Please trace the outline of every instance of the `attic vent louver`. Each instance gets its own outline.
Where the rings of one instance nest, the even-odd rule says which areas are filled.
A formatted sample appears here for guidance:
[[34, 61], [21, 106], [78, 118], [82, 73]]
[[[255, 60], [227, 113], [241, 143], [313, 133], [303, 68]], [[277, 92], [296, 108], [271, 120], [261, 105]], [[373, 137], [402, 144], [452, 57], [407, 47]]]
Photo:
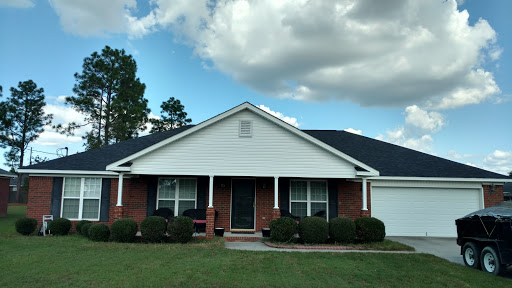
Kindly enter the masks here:
[[252, 137], [252, 121], [246, 120], [241, 120], [240, 123], [239, 136], [242, 137]]

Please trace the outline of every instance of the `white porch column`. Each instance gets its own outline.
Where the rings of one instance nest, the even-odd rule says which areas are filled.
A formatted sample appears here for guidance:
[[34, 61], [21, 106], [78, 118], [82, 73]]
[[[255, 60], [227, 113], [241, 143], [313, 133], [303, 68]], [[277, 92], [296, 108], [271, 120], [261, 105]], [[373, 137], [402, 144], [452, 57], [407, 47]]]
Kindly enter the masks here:
[[362, 178], [362, 209], [360, 210], [368, 210], [367, 207], [367, 180], [366, 178]]
[[213, 208], [213, 185], [214, 177], [215, 176], [211, 175], [209, 177], [209, 203], [208, 208]]
[[123, 206], [122, 203], [123, 184], [123, 177], [124, 173], [119, 173], [118, 184], [118, 192], [117, 205], [115, 206]]
[[274, 179], [274, 209], [279, 209], [278, 200], [278, 181], [279, 177], [275, 176]]

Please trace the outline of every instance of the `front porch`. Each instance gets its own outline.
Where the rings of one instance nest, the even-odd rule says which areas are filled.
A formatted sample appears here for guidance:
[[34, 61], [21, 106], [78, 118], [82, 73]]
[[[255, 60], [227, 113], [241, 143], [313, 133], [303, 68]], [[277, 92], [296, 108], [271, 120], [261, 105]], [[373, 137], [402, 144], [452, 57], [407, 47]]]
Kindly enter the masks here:
[[[370, 206], [367, 200], [370, 193], [370, 186], [365, 179], [316, 179], [281, 177], [198, 176], [177, 176], [131, 175], [126, 178], [121, 173], [117, 181], [112, 181], [111, 193], [117, 190], [116, 197], [112, 197], [111, 206], [112, 222], [119, 218], [134, 218], [139, 223], [144, 218], [152, 215], [158, 208], [170, 208], [176, 216], [181, 216], [187, 209], [203, 209], [206, 213], [206, 230], [197, 237], [213, 238], [215, 228], [225, 228], [224, 238], [230, 241], [254, 241], [262, 238], [262, 228], [269, 228], [271, 221], [280, 217], [282, 212], [290, 213], [300, 218], [317, 215], [328, 220], [337, 217], [348, 217], [352, 219], [363, 216], [370, 216]], [[146, 203], [146, 215], [141, 218], [141, 203]]]

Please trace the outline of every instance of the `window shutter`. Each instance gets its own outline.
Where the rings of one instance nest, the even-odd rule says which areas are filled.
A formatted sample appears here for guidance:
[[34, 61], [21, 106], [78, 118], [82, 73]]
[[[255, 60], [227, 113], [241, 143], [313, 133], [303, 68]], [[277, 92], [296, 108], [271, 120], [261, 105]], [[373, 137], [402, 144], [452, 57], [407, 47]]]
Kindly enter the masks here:
[[289, 181], [291, 181], [287, 178], [279, 178], [279, 184], [278, 182], [279, 187], [280, 201], [280, 209], [284, 210], [289, 211]]
[[54, 177], [53, 180], [52, 191], [51, 210], [51, 214], [52, 214], [54, 219], [60, 218], [61, 203], [63, 188], [63, 178], [61, 177]]
[[197, 180], [197, 209], [206, 209], [206, 197], [209, 184], [209, 178], [207, 177], [198, 177]]
[[240, 123], [240, 127], [239, 136], [242, 137], [252, 137], [252, 121], [246, 120], [241, 120]]
[[157, 188], [158, 186], [158, 177], [156, 176], [152, 176], [148, 177], [147, 198], [147, 217], [152, 216], [156, 209]]
[[111, 179], [109, 178], [103, 178], [102, 180], [101, 197], [100, 214], [99, 221], [106, 222], [110, 221], [109, 220], [110, 199], [111, 187]]
[[338, 217], [338, 204], [337, 206], [338, 200], [337, 181], [332, 179], [328, 181], [328, 197], [329, 213], [328, 218], [331, 219]]

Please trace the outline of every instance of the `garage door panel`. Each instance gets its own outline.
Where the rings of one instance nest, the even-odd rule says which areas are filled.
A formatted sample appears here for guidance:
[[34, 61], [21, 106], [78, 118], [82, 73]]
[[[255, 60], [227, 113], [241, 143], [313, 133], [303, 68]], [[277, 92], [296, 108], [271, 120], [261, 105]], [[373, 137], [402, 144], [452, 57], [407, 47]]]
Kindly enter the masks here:
[[386, 224], [386, 234], [390, 236], [421, 236], [452, 237], [456, 236], [455, 219], [459, 218], [467, 214], [480, 209], [480, 189], [429, 188], [382, 187], [372, 187], [372, 216], [380, 219]]

